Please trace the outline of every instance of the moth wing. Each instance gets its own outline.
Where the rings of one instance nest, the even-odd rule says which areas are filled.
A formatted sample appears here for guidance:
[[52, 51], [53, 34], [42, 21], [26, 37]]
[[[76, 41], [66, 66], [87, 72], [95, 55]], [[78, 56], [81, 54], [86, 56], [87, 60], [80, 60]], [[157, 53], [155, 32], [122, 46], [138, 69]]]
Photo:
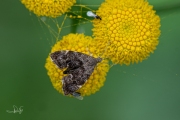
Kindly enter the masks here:
[[63, 57], [67, 57], [67, 55], [65, 55], [69, 52], [65, 51], [57, 51], [52, 53], [51, 52], [50, 57], [52, 61], [58, 68], [62, 69], [67, 67], [66, 61], [68, 61]]

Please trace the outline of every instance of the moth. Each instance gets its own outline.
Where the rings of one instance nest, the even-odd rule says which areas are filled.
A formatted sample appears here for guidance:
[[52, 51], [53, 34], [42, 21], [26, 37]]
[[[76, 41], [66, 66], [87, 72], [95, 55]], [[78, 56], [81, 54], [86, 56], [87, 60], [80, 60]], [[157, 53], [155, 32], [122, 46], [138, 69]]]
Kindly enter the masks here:
[[73, 51], [65, 50], [60, 50], [62, 51], [57, 51], [50, 54], [50, 57], [52, 61], [58, 68], [62, 70], [65, 69], [63, 72], [63, 74], [67, 74], [66, 76], [62, 78], [62, 88], [65, 96], [66, 95], [71, 95], [78, 99], [82, 100], [83, 98], [80, 93], [76, 92], [78, 90], [84, 85], [91, 75], [95, 68], [98, 63], [102, 61], [102, 59], [100, 58], [95, 58], [89, 55], [87, 55], [83, 53]]

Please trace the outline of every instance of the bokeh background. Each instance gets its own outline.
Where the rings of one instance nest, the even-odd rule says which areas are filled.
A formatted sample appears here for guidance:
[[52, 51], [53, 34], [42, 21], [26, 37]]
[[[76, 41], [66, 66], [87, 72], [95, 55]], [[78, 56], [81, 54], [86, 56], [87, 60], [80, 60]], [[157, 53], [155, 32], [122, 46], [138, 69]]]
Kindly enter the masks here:
[[[82, 101], [72, 98], [66, 97], [56, 91], [53, 87], [48, 76], [45, 67], [44, 69], [45, 60], [55, 40], [49, 32], [48, 28], [42, 24], [34, 14], [29, 12], [19, 0], [1, 0], [0, 9], [1, 18], [0, 19], [0, 120], [83, 120], [180, 120], [180, 37], [180, 0], [148, 0], [151, 5], [153, 5], [161, 19], [161, 35], [159, 40], [160, 42], [155, 51], [148, 59], [140, 63], [127, 66], [125, 65], [122, 66], [118, 65], [112, 67], [109, 72], [104, 86], [97, 93], [87, 97]], [[91, 35], [92, 24], [90, 23], [73, 27], [69, 27], [62, 32], [61, 37], [70, 31], [73, 32], [83, 32], [87, 35]], [[7, 113], [6, 110], [13, 110], [13, 104], [18, 107], [23, 106], [23, 110], [22, 114], [15, 113]], [[104, 0], [82, 0], [81, 4], [91, 4], [98, 5]], [[73, 20], [74, 24], [77, 20]]]

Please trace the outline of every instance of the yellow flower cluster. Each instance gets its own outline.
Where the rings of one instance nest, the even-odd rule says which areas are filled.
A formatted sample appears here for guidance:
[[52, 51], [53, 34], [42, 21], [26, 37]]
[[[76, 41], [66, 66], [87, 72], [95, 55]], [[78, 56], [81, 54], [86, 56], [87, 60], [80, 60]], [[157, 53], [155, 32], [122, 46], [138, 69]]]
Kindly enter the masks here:
[[54, 18], [59, 16], [63, 14], [68, 11], [71, 7], [76, 1], [77, 0], [21, 0], [21, 3], [25, 5], [27, 9], [33, 12], [38, 16], [43, 16], [52, 17]]
[[149, 54], [153, 52], [158, 44], [158, 38], [160, 34], [160, 20], [159, 16], [155, 14], [155, 11], [154, 11], [152, 6], [148, 4], [149, 3], [145, 0], [106, 0], [105, 2], [101, 4], [101, 5], [96, 13], [96, 14], [102, 18], [102, 20], [101, 21], [97, 19], [93, 20], [93, 26], [94, 24], [93, 33], [93, 37], [94, 35], [96, 42], [97, 40], [97, 45], [101, 52], [104, 52], [104, 56], [110, 59], [113, 63], [118, 64], [124, 64], [128, 65], [135, 62], [138, 63], [138, 62], [143, 60], [149, 56]]
[[[79, 52], [86, 54], [91, 55], [94, 57], [97, 57], [98, 55], [95, 50], [96, 48], [95, 44], [94, 46], [94, 41], [90, 36], [86, 36], [83, 34], [68, 34], [68, 35], [63, 37], [63, 39], [57, 42], [52, 48], [51, 53], [62, 50], [69, 50]], [[81, 96], [87, 96], [92, 94], [96, 92], [102, 87], [104, 83], [106, 78], [105, 77], [109, 69], [109, 65], [107, 60], [103, 60], [99, 63], [98, 63], [92, 74], [85, 84], [80, 88], [77, 92], [81, 93]], [[62, 87], [62, 83], [61, 81], [64, 76], [63, 71], [56, 67], [56, 66], [50, 59], [49, 54], [46, 60], [45, 68], [46, 68], [48, 72], [48, 76], [49, 76], [53, 85], [56, 90], [63, 94]]]
[[[160, 33], [160, 20], [159, 16], [155, 14], [152, 6], [145, 0], [105, 0], [98, 9], [96, 13], [101, 19], [93, 19], [93, 32], [94, 40], [91, 36], [86, 36], [83, 34], [69, 34], [65, 36], [53, 46], [50, 53], [52, 53], [56, 51], [67, 50], [84, 53], [85, 54], [90, 55], [96, 58], [99, 57], [105, 59], [98, 63], [89, 79], [86, 82], [78, 91], [82, 96], [87, 96], [92, 94], [98, 91], [104, 84], [106, 75], [109, 69], [109, 65], [107, 60], [104, 60], [107, 58], [115, 64], [127, 65], [140, 62], [148, 57], [156, 48], [158, 44], [158, 40]], [[75, 2], [75, 0], [20, 0], [29, 10], [34, 12], [36, 15], [41, 16], [57, 17], [67, 11]], [[63, 74], [63, 70], [57, 68], [55, 64], [51, 60], [49, 55], [46, 60], [45, 68], [47, 69], [49, 77], [53, 85], [56, 90], [63, 94], [62, 85], [62, 78], [67, 74]]]

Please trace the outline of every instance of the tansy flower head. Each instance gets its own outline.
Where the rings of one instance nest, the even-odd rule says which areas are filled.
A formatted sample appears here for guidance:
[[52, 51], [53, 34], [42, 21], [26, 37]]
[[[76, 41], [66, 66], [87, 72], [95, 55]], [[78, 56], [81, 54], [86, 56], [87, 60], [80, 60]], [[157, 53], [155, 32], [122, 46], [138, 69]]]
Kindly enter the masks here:
[[[90, 36], [86, 36], [83, 34], [70, 34], [68, 35], [63, 37], [63, 39], [59, 41], [52, 47], [51, 52], [52, 53], [57, 52], [55, 51], [68, 50], [78, 52], [93, 56], [93, 57], [97, 58], [98, 56], [98, 55], [95, 50], [96, 46], [95, 46], [93, 41], [94, 41]], [[105, 78], [107, 73], [109, 69], [109, 65], [107, 60], [102, 60], [102, 61], [98, 63], [93, 72], [89, 78], [86, 82], [77, 92], [78, 92], [82, 95], [80, 96], [87, 96], [92, 94], [96, 92], [102, 87], [104, 83], [106, 78]], [[48, 56], [46, 60], [45, 68], [46, 68], [48, 72], [48, 76], [49, 76], [52, 83], [55, 89], [61, 93], [64, 94], [62, 88], [62, 78], [67, 75], [65, 74], [63, 74], [63, 70], [59, 69], [50, 59], [50, 56]]]
[[22, 4], [24, 4], [28, 10], [32, 11], [33, 12], [38, 16], [41, 16], [54, 17], [54, 18], [59, 16], [63, 14], [68, 11], [71, 7], [76, 1], [77, 0], [21, 0]]
[[96, 14], [102, 18], [102, 20], [94, 19], [93, 22], [94, 27], [93, 30], [93, 34], [97, 43], [99, 49], [103, 52], [106, 47], [106, 49], [104, 55], [110, 59], [113, 63], [118, 64], [124, 64], [128, 65], [135, 62], [138, 63], [138, 62], [143, 60], [148, 57], [151, 52], [152, 54], [158, 44], [158, 38], [160, 34], [160, 20], [159, 16], [155, 14], [155, 11], [154, 11], [152, 6], [148, 4], [148, 2], [144, 0], [106, 0], [105, 2], [101, 4], [101, 5], [97, 11]]

